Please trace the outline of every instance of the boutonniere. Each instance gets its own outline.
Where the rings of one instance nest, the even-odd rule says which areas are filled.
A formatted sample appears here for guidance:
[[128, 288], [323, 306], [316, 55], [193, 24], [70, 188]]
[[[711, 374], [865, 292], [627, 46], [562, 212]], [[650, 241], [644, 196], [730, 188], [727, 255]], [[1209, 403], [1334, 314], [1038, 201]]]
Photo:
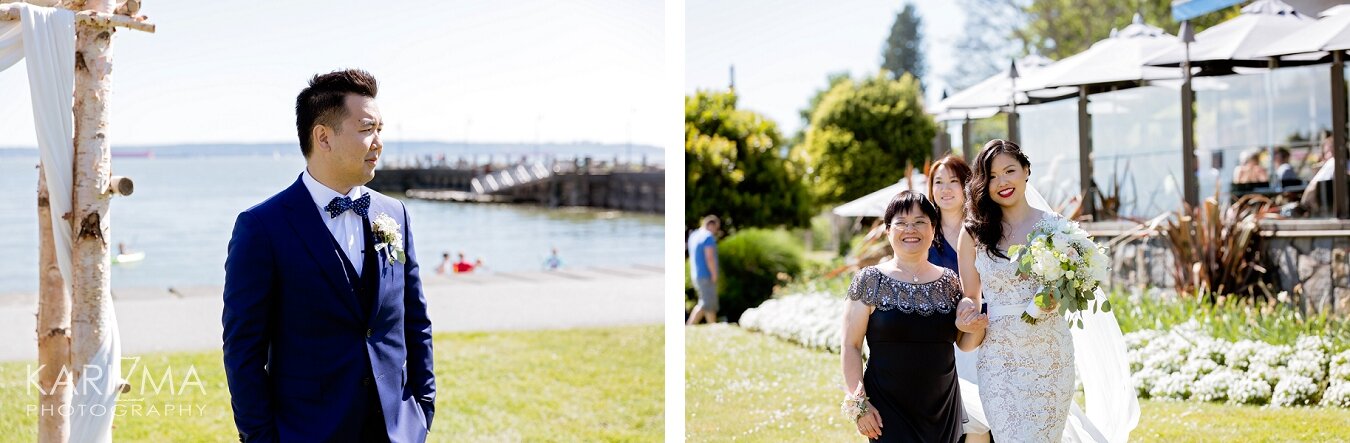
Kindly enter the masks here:
[[372, 224], [372, 228], [373, 234], [377, 242], [375, 246], [375, 251], [383, 251], [390, 264], [397, 262], [402, 263], [406, 261], [405, 253], [403, 247], [402, 233], [400, 225], [391, 217], [387, 214], [382, 212], [373, 219]]

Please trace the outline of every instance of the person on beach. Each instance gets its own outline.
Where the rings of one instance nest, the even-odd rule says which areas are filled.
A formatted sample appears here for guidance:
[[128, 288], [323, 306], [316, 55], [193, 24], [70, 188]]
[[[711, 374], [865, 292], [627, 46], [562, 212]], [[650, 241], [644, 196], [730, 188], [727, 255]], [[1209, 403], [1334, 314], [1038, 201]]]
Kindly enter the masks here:
[[468, 261], [465, 254], [462, 252], [458, 252], [458, 261], [453, 264], [453, 271], [456, 273], [470, 273], [479, 265], [481, 265], [481, 259], [476, 263]]
[[437, 275], [445, 275], [449, 271], [453, 264], [450, 259], [450, 253], [447, 251], [442, 253], [442, 260], [435, 270]]
[[720, 219], [714, 215], [707, 215], [702, 220], [701, 227], [693, 232], [690, 236], [687, 243], [690, 262], [690, 272], [699, 300], [691, 312], [687, 321], [687, 325], [694, 325], [702, 321], [710, 324], [717, 322], [717, 312], [719, 307], [717, 291], [718, 271], [716, 236], [720, 229]]
[[377, 82], [370, 74], [360, 70], [345, 70], [314, 76], [296, 99], [297, 131], [307, 167], [288, 188], [239, 214], [229, 243], [223, 299], [223, 360], [239, 441], [424, 442], [433, 420], [436, 389], [433, 367], [432, 328], [420, 279], [409, 216], [403, 203], [362, 186], [372, 179], [382, 150], [383, 119], [376, 104]]
[[550, 271], [557, 270], [562, 266], [562, 260], [556, 247], [553, 247], [549, 256], [545, 258], [543, 265], [545, 269]]

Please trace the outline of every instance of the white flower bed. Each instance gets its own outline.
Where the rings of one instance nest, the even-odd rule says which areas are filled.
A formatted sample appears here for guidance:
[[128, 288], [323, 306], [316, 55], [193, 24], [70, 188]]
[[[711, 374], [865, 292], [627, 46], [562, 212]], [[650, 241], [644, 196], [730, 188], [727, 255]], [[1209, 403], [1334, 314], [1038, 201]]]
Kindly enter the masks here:
[[1170, 331], [1139, 331], [1125, 335], [1137, 390], [1140, 395], [1169, 400], [1220, 401], [1242, 404], [1292, 406], [1320, 404], [1350, 407], [1350, 350], [1330, 357], [1328, 341], [1321, 337], [1309, 336], [1301, 337], [1294, 346], [1269, 344], [1250, 340], [1242, 340], [1234, 343], [1209, 337], [1200, 330], [1198, 323], [1192, 321], [1175, 327]]
[[1336, 406], [1344, 408], [1350, 408], [1350, 382], [1333, 382], [1329, 388], [1324, 392], [1321, 404], [1324, 406]]
[[[1308, 336], [1299, 338], [1295, 345], [1275, 345], [1249, 340], [1230, 342], [1209, 337], [1193, 319], [1168, 331], [1148, 330], [1132, 332], [1124, 336], [1136, 390], [1140, 396], [1177, 401], [1204, 401], [1259, 405], [1288, 406], [1318, 405], [1350, 408], [1350, 349], [1332, 355], [1329, 342], [1322, 337]], [[844, 298], [824, 293], [788, 295], [770, 300], [742, 314], [740, 325], [749, 330], [759, 331], [814, 348], [839, 353], [844, 306]]]
[[1320, 387], [1310, 378], [1298, 375], [1292, 375], [1280, 381], [1275, 387], [1271, 403], [1277, 406], [1304, 406], [1316, 404], [1316, 396], [1320, 394]]
[[1329, 366], [1330, 370], [1330, 377], [1333, 383], [1339, 381], [1346, 382], [1350, 382], [1350, 350], [1346, 350], [1332, 357], [1331, 357]]
[[739, 319], [740, 326], [748, 330], [762, 332], [804, 345], [808, 347], [838, 352], [842, 342], [842, 320], [846, 305], [841, 298], [822, 293], [793, 295], [767, 300], [759, 306], [745, 311]]
[[1193, 399], [1201, 401], [1218, 402], [1223, 402], [1229, 400], [1229, 392], [1233, 385], [1244, 378], [1242, 372], [1226, 368], [1220, 368], [1200, 378], [1195, 385], [1192, 395]]
[[1229, 393], [1230, 401], [1234, 403], [1243, 404], [1251, 404], [1258, 405], [1267, 403], [1271, 395], [1271, 388], [1269, 383], [1259, 377], [1249, 375], [1239, 380], [1230, 388]]

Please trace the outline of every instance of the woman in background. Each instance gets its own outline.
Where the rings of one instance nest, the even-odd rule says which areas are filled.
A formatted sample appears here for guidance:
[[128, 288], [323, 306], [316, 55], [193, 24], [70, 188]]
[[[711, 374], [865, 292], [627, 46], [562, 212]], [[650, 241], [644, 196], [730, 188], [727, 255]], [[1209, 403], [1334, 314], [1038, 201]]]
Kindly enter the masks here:
[[[939, 210], [941, 217], [940, 235], [938, 235], [928, 253], [928, 262], [951, 270], [959, 275], [958, 255], [956, 247], [965, 218], [966, 187], [971, 177], [971, 169], [961, 158], [949, 155], [932, 164], [927, 172], [928, 182], [928, 197]], [[964, 402], [967, 418], [964, 427], [967, 443], [982, 443], [991, 441], [990, 431], [978, 400], [968, 392], [962, 391], [968, 401]], [[968, 351], [954, 350], [958, 377], [967, 383], [978, 384], [977, 363], [979, 348]]]

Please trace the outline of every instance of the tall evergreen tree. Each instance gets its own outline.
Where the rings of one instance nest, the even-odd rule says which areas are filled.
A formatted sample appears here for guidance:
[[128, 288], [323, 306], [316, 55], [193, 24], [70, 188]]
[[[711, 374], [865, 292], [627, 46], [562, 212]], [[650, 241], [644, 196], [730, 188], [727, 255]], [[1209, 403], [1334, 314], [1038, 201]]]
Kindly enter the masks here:
[[882, 55], [883, 61], [881, 67], [891, 73], [893, 79], [899, 79], [903, 74], [908, 73], [916, 79], [922, 80], [926, 74], [926, 66], [922, 44], [922, 20], [912, 3], [907, 3], [897, 15], [885, 44]]

